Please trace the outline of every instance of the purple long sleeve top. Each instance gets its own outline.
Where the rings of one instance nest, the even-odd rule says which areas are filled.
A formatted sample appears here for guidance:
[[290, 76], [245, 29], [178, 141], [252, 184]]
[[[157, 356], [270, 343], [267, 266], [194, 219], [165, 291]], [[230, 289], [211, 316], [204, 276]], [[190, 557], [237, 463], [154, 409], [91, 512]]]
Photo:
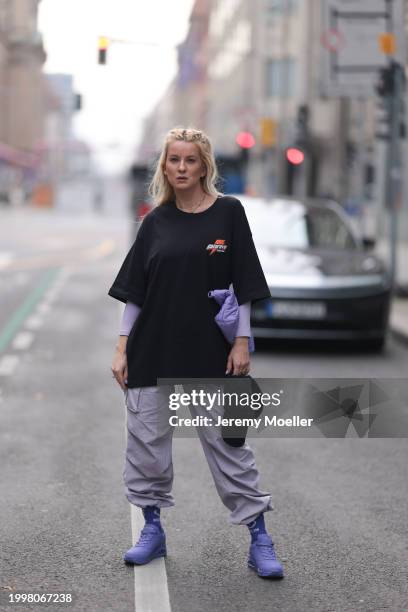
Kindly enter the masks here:
[[[131, 330], [141, 310], [139, 306], [129, 301], [127, 301], [122, 317], [120, 328], [119, 335], [129, 336]], [[251, 335], [250, 321], [251, 303], [247, 302], [239, 307], [239, 321], [237, 333], [237, 337], [250, 337]]]

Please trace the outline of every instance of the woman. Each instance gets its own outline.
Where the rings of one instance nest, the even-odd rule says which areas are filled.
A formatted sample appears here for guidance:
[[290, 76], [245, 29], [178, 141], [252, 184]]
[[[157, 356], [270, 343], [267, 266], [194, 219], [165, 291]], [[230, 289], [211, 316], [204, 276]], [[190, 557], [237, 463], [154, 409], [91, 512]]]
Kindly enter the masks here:
[[[216, 190], [217, 171], [210, 141], [201, 130], [175, 128], [167, 134], [150, 188], [156, 207], [145, 217], [135, 240], [108, 294], [126, 303], [118, 342], [112, 364], [113, 375], [126, 394], [128, 438], [124, 475], [128, 500], [142, 509], [146, 521], [139, 540], [124, 556], [126, 563], [143, 564], [166, 554], [165, 534], [160, 523], [160, 508], [174, 505], [171, 490], [173, 475], [171, 451], [173, 427], [159, 418], [168, 408], [156, 385], [159, 378], [221, 378], [227, 375], [245, 375], [249, 372], [250, 303], [270, 295], [257, 255], [242, 204], [235, 198], [223, 195]], [[263, 513], [271, 509], [270, 496], [258, 488], [258, 474], [251, 449], [246, 444], [241, 448], [235, 448], [225, 443], [216, 427], [198, 427], [197, 431], [219, 495], [231, 512], [231, 523], [248, 525], [251, 537], [248, 565], [261, 576], [283, 577], [283, 569], [276, 557], [272, 541], [266, 531]], [[208, 296], [210, 290], [227, 288], [232, 284], [239, 306], [239, 326], [233, 346], [227, 342], [214, 320], [219, 308]]]

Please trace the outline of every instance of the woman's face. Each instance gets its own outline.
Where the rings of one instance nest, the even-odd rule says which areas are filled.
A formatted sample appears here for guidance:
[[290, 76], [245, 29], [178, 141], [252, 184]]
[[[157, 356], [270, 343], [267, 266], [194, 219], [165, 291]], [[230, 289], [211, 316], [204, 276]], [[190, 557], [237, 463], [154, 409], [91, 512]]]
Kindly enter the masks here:
[[190, 189], [198, 184], [201, 177], [205, 175], [206, 171], [205, 166], [201, 159], [198, 146], [194, 143], [182, 141], [176, 141], [169, 144], [166, 158], [164, 171], [171, 186], [177, 190], [186, 190]]

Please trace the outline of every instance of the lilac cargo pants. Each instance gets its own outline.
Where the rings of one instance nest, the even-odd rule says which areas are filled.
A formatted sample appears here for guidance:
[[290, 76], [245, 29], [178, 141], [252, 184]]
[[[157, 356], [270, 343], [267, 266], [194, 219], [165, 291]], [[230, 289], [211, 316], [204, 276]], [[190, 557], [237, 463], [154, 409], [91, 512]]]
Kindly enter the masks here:
[[[123, 477], [126, 488], [126, 495], [129, 502], [142, 508], [149, 505], [164, 507], [174, 506], [174, 501], [171, 492], [173, 480], [172, 441], [174, 427], [169, 424], [168, 398], [155, 387], [129, 388], [125, 392], [125, 402], [127, 409], [127, 445]], [[234, 524], [246, 524], [252, 522], [261, 512], [272, 510], [270, 494], [260, 490], [258, 485], [259, 474], [255, 464], [253, 452], [247, 444], [238, 448], [232, 447], [225, 443], [218, 426], [211, 427], [197, 427], [196, 430], [221, 500], [230, 511], [230, 522]], [[200, 415], [208, 416], [209, 412], [202, 406], [189, 406], [191, 417]], [[222, 410], [214, 406], [211, 415], [214, 419]]]

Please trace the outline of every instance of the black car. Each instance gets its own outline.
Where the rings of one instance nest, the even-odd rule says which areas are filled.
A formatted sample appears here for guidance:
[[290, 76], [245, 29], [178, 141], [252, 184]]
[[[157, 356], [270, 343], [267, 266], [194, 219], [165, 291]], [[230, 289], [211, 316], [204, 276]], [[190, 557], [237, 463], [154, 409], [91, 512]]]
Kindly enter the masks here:
[[380, 259], [366, 250], [362, 239], [356, 234], [341, 207], [334, 202], [323, 200], [301, 200], [283, 196], [268, 200], [238, 196], [244, 205], [264, 272], [273, 298], [257, 302], [252, 307], [252, 328], [254, 337], [296, 339], [345, 340], [360, 341], [371, 348], [380, 350], [384, 344], [389, 316], [391, 287], [389, 274]]

